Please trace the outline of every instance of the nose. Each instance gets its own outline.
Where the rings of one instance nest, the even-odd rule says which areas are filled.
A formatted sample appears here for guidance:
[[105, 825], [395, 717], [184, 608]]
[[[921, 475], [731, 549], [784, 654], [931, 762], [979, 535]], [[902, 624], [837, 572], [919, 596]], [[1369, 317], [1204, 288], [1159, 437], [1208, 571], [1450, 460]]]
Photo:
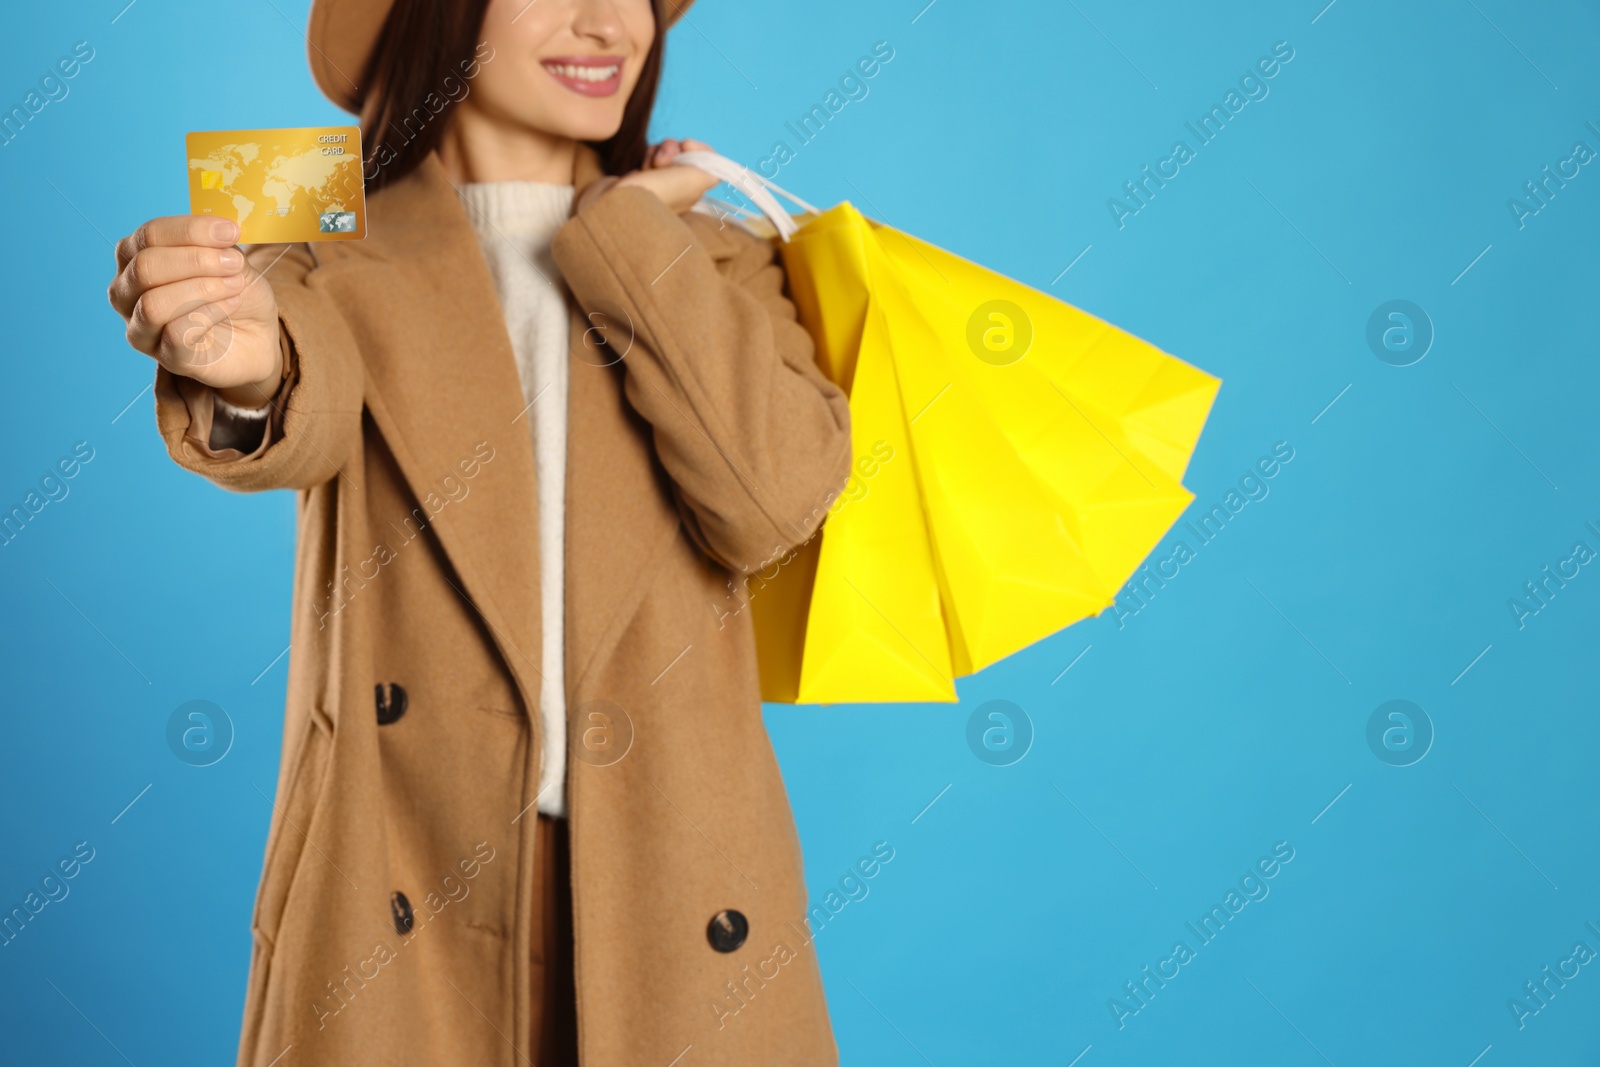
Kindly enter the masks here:
[[[591, 40], [601, 47], [611, 47], [622, 41], [625, 34], [624, 24], [616, 0], [577, 0], [573, 17], [572, 29], [575, 36]], [[652, 0], [632, 0], [652, 4]]]

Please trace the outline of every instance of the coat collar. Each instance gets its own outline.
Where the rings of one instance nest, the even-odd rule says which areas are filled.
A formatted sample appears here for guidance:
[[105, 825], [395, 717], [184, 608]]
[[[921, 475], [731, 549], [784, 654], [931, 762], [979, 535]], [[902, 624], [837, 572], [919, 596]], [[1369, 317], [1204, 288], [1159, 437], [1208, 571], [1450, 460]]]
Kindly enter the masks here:
[[[413, 493], [430, 513], [443, 498], [432, 527], [459, 580], [457, 591], [484, 621], [531, 709], [538, 705], [542, 646], [536, 472], [530, 423], [504, 318], [476, 233], [436, 154], [430, 154], [414, 171], [371, 197], [368, 240], [336, 248], [341, 267], [375, 272], [371, 280], [386, 293], [382, 310], [394, 319], [383, 332], [388, 341], [364, 350], [371, 413]], [[672, 523], [657, 520], [646, 499], [593, 463], [596, 457], [616, 457], [617, 436], [629, 433], [621, 412], [620, 367], [598, 368], [586, 357], [582, 339], [588, 322], [573, 308], [569, 344], [565, 666], [569, 693], [617, 633], [644, 588], [641, 577]], [[463, 483], [461, 463], [475, 455], [485, 441], [495, 454], [469, 482], [469, 494], [454, 503], [440, 484], [448, 475]], [[580, 144], [574, 168], [574, 210], [585, 187], [604, 175], [597, 154]]]

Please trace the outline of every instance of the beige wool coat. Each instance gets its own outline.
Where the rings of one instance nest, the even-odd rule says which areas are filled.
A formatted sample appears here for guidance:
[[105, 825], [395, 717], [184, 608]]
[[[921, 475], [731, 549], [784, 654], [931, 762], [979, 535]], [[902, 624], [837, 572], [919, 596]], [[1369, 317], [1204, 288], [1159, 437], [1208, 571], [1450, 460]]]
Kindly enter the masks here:
[[[158, 426], [174, 461], [232, 491], [297, 490], [298, 536], [282, 764], [253, 921], [254, 943], [239, 1056], [242, 1067], [529, 1065], [533, 850], [539, 759], [540, 580], [533, 443], [510, 342], [478, 240], [436, 156], [371, 198], [365, 241], [251, 249], [276, 293], [290, 366], [268, 436], [254, 453], [209, 449], [210, 393], [159, 369], [155, 386]], [[818, 373], [770, 245], [727, 221], [673, 213], [648, 191], [623, 186], [592, 200], [559, 231], [552, 249], [572, 298], [566, 499], [565, 656], [578, 1027], [584, 1067], [821, 1066], [837, 1059], [807, 919], [801, 855], [787, 796], [761, 717], [752, 628], [729, 584], [813, 535], [847, 477], [851, 457], [847, 399]], [[580, 191], [600, 170], [586, 149], [573, 178]]]

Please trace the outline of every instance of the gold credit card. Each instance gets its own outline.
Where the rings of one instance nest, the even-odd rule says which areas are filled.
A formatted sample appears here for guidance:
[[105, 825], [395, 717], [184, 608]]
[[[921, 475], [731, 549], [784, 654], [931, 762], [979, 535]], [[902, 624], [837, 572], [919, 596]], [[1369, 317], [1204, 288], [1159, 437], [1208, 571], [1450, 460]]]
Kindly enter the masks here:
[[191, 213], [234, 219], [240, 226], [239, 244], [295, 243], [324, 240], [354, 240], [366, 237], [366, 225], [362, 157], [358, 126], [192, 132], [186, 136]]

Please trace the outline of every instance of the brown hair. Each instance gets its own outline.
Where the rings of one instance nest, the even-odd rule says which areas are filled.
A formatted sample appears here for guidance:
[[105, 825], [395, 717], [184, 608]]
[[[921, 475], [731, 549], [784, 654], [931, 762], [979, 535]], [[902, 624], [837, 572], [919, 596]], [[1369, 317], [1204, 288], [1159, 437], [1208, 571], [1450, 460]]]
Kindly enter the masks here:
[[[466, 96], [482, 62], [493, 60], [480, 36], [488, 0], [395, 0], [360, 81], [372, 89], [361, 97], [365, 186], [370, 193], [408, 174], [439, 146], [453, 106]], [[593, 143], [605, 173], [619, 175], [642, 166], [648, 149], [648, 127], [662, 69], [665, 32], [665, 0], [652, 0], [657, 30], [616, 134], [604, 142]]]

